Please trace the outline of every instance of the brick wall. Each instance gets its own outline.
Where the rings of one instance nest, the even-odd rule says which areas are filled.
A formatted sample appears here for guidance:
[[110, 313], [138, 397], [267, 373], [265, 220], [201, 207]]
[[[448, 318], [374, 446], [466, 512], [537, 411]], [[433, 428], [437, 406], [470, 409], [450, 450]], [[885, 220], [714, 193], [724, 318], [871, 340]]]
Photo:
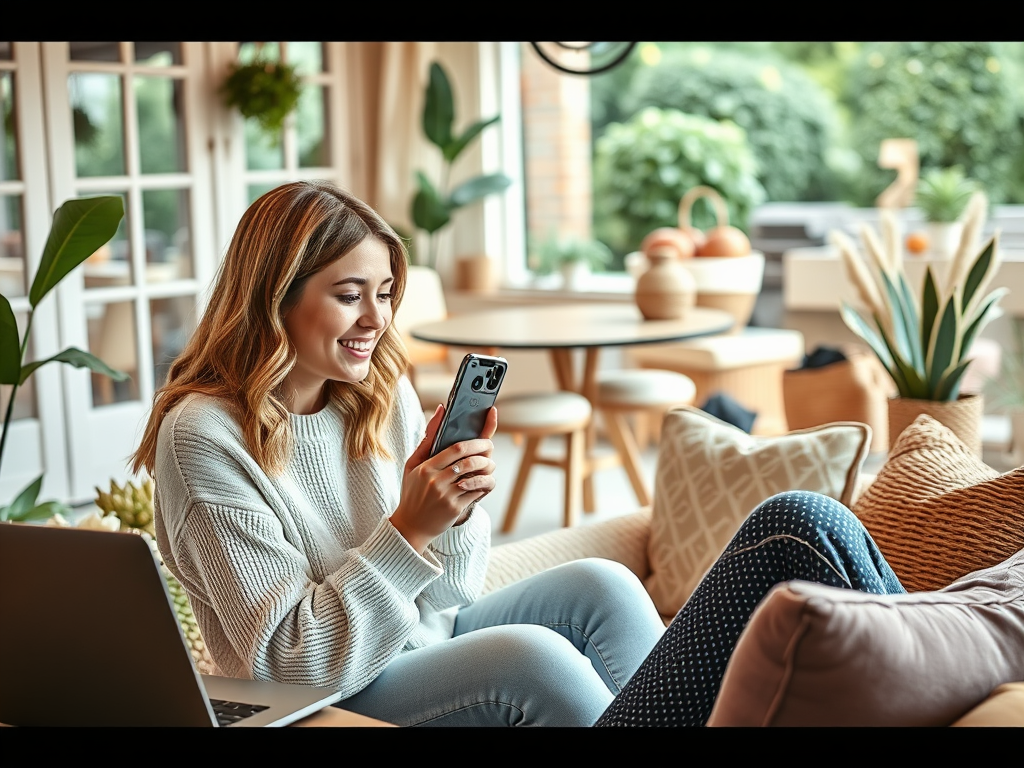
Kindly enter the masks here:
[[560, 236], [590, 237], [592, 228], [591, 140], [589, 82], [586, 77], [564, 74], [545, 64], [528, 44], [523, 44], [521, 60], [523, 128], [526, 186], [526, 225], [530, 237], [542, 241], [552, 230]]

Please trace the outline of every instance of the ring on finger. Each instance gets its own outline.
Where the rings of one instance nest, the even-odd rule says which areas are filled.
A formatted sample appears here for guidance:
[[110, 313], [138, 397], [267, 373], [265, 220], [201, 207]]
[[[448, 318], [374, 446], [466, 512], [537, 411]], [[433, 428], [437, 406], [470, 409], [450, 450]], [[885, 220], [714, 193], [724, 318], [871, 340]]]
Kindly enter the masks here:
[[452, 469], [455, 474], [458, 475], [461, 471], [460, 465], [457, 462], [452, 465]]

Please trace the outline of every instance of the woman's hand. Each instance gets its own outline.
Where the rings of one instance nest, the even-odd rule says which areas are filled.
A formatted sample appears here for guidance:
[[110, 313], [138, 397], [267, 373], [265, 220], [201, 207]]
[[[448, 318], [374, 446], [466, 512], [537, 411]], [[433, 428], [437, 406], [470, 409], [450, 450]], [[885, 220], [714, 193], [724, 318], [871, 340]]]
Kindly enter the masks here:
[[439, 405], [427, 426], [425, 437], [406, 462], [400, 502], [391, 519], [392, 524], [418, 553], [422, 553], [433, 539], [454, 525], [465, 522], [472, 510], [472, 505], [494, 488], [493, 436], [497, 426], [497, 410], [493, 407], [489, 410], [480, 438], [459, 442], [430, 458], [429, 451], [444, 414], [444, 407]]

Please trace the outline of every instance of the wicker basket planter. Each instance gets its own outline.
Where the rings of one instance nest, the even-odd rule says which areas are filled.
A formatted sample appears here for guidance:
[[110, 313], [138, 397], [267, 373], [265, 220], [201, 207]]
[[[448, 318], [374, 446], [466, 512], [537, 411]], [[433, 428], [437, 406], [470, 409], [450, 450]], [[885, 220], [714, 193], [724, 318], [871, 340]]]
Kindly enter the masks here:
[[888, 421], [890, 450], [904, 429], [910, 425], [920, 414], [927, 414], [947, 427], [978, 457], [982, 457], [982, 441], [981, 428], [984, 409], [984, 397], [980, 394], [962, 395], [953, 401], [936, 401], [899, 397], [889, 398]]

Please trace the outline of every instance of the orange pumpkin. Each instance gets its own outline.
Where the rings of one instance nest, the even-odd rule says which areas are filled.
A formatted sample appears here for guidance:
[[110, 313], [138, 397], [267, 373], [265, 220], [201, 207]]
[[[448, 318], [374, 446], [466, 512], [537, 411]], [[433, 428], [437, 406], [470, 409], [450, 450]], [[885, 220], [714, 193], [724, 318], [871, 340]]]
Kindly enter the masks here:
[[706, 231], [706, 240], [703, 245], [697, 248], [695, 253], [696, 257], [735, 257], [748, 255], [751, 251], [751, 245], [748, 237], [739, 229], [730, 225], [718, 225]]
[[640, 249], [647, 257], [654, 251], [665, 250], [672, 252], [679, 259], [689, 259], [695, 255], [696, 247], [693, 240], [686, 232], [674, 227], [661, 227], [650, 232], [642, 241]]

